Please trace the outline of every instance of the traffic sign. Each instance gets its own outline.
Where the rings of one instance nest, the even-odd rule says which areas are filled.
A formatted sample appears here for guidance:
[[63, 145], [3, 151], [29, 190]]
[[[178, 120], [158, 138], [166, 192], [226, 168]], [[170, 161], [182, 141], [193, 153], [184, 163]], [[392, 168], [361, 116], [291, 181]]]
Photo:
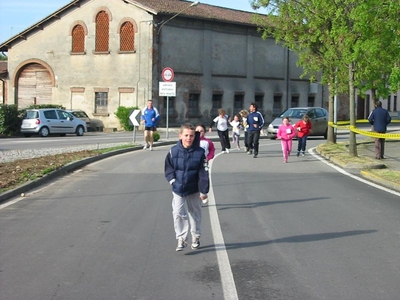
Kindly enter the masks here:
[[173, 80], [174, 76], [174, 70], [173, 72], [172, 68], [167, 67], [163, 69], [162, 74], [162, 79], [166, 82], [171, 82]]
[[170, 97], [176, 97], [176, 82], [159, 82], [159, 96]]
[[140, 125], [139, 122], [140, 116], [137, 115], [142, 111], [138, 110], [134, 110], [130, 115], [129, 118], [134, 126], [138, 126]]

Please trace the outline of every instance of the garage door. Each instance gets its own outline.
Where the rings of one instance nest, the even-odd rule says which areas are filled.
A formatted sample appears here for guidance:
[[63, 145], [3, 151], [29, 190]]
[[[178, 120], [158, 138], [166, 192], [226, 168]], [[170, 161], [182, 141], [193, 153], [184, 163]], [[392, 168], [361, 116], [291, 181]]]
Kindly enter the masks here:
[[26, 66], [20, 74], [20, 76], [18, 79], [18, 108], [24, 108], [34, 104], [52, 104], [52, 85], [51, 77], [49, 73], [46, 68], [39, 64], [34, 63]]

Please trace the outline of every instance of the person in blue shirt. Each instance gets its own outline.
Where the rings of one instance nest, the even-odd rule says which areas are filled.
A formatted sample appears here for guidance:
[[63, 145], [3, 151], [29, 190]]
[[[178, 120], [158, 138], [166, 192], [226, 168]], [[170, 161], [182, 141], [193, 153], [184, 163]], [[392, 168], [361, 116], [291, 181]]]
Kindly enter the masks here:
[[248, 114], [247, 119], [248, 129], [247, 127], [248, 135], [248, 141], [249, 151], [247, 152], [250, 156], [252, 153], [254, 158], [257, 158], [259, 150], [259, 143], [260, 133], [264, 124], [264, 119], [262, 115], [258, 110], [256, 103], [251, 103], [250, 107], [249, 108], [250, 113]]
[[147, 105], [147, 107], [143, 109], [141, 117], [142, 121], [145, 125], [144, 136], [145, 143], [144, 150], [148, 149], [152, 152], [154, 139], [153, 135], [156, 130], [157, 125], [160, 118], [160, 116], [158, 110], [154, 107], [153, 106], [153, 102], [152, 100], [148, 100]]
[[[391, 117], [386, 109], [382, 108], [382, 104], [381, 101], [376, 101], [375, 105], [375, 109], [373, 110], [368, 118], [369, 123], [373, 126], [375, 132], [384, 134], [387, 130], [387, 126], [391, 121]], [[384, 153], [385, 139], [383, 138], [375, 138], [375, 159], [384, 159]]]

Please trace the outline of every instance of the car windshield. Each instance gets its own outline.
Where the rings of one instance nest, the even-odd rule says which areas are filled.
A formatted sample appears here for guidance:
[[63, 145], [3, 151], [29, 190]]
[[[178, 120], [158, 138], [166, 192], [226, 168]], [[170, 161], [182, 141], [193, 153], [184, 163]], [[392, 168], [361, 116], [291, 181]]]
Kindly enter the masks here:
[[302, 119], [305, 114], [306, 114], [307, 110], [305, 109], [288, 109], [280, 115], [280, 118], [287, 117], [293, 118]]
[[25, 119], [34, 119], [39, 118], [39, 112], [37, 111], [27, 111], [26, 114]]
[[87, 114], [85, 112], [81, 111], [76, 111], [72, 112], [73, 115], [78, 118], [88, 118]]

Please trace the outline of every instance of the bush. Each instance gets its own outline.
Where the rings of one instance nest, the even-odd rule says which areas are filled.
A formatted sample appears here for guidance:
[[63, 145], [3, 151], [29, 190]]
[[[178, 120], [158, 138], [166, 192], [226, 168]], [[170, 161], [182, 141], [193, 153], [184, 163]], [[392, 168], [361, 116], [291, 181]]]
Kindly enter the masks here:
[[159, 140], [160, 139], [160, 135], [156, 130], [153, 134], [153, 137], [155, 142]]
[[14, 135], [20, 132], [21, 123], [22, 123], [21, 113], [16, 105], [0, 105], [0, 134], [7, 135]]
[[119, 120], [120, 124], [124, 130], [129, 131], [133, 131], [133, 126], [131, 125], [129, 125], [129, 117], [132, 111], [139, 109], [136, 107], [129, 107], [119, 106], [115, 115]]

